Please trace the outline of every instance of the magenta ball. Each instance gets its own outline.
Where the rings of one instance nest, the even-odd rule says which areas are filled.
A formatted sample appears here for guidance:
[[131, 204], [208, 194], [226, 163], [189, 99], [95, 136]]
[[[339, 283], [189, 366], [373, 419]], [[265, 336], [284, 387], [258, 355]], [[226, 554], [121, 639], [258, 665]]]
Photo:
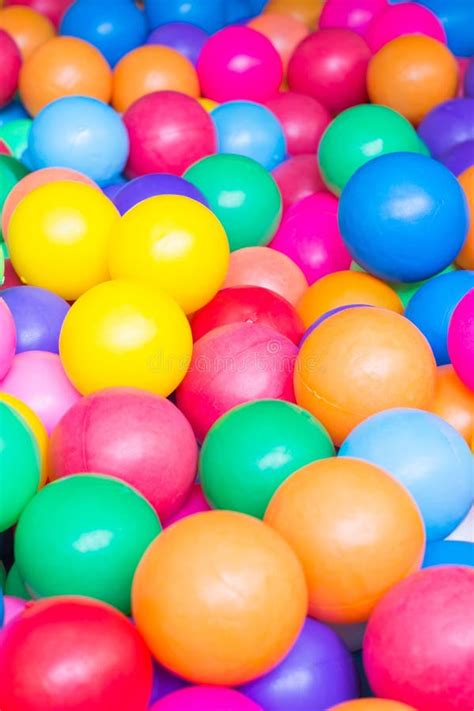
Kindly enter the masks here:
[[0, 391], [11, 395], [21, 400], [31, 408], [42, 421], [49, 434], [65, 413], [82, 397], [68, 379], [66, 375], [58, 355], [50, 352], [34, 351], [28, 351], [15, 355], [11, 368], [6, 377], [0, 383]]
[[5, 595], [4, 598], [4, 618], [3, 625], [4, 627], [12, 621], [22, 613], [26, 606], [26, 600], [11, 596]]
[[223, 326], [210, 332], [196, 342], [190, 368], [184, 380], [177, 390], [177, 404], [192, 426], [198, 440], [202, 441], [210, 428], [219, 417], [237, 405], [261, 399], [278, 399], [294, 402], [293, 377], [294, 364], [298, 349], [295, 343], [266, 325], [242, 323]]
[[115, 476], [138, 490], [151, 504], [162, 520], [175, 513], [185, 502], [195, 478], [197, 465], [197, 446], [191, 427], [184, 416], [173, 403], [163, 397], [132, 388], [109, 388], [84, 397], [69, 410], [52, 433], [49, 454], [50, 479], [56, 479], [75, 473], [99, 473]]
[[327, 192], [320, 192], [314, 195], [307, 197], [290, 207], [284, 216], [281, 224], [273, 240], [269, 246], [289, 256], [303, 271], [310, 285], [325, 275], [338, 271], [349, 269], [351, 262], [351, 257], [345, 246], [339, 231], [337, 218], [338, 200], [331, 194]]
[[469, 389], [474, 391], [474, 288], [464, 296], [455, 309], [450, 322], [448, 333], [448, 351], [454, 369], [461, 380]]
[[279, 55], [269, 40], [257, 31], [245, 26], [230, 26], [214, 34], [203, 47], [197, 66], [202, 95], [220, 103], [233, 100], [245, 100], [264, 102], [277, 92], [282, 81], [283, 75], [282, 63]]
[[403, 3], [389, 6], [373, 20], [366, 34], [366, 40], [371, 50], [375, 53], [390, 41], [400, 36], [410, 34], [420, 34], [428, 36], [446, 45], [446, 33], [443, 26], [437, 16], [427, 8], [415, 2], [403, 2]]
[[4, 378], [10, 369], [14, 358], [16, 346], [16, 330], [13, 316], [4, 300], [0, 298], [0, 379]]
[[286, 211], [291, 205], [308, 196], [327, 189], [321, 176], [316, 155], [312, 154], [306, 154], [292, 157], [277, 166], [272, 172], [272, 174], [280, 190], [282, 197], [283, 210]]
[[326, 108], [317, 100], [309, 96], [292, 92], [283, 92], [266, 102], [266, 106], [275, 114], [283, 128], [287, 144], [288, 155], [292, 156], [304, 154], [316, 153], [323, 133], [333, 118]]
[[191, 686], [173, 693], [161, 699], [152, 706], [150, 711], [264, 711], [262, 707], [242, 694], [232, 689], [207, 686]]
[[196, 483], [192, 486], [190, 494], [182, 506], [175, 514], [168, 518], [163, 522], [164, 528], [180, 520], [196, 513], [199, 513], [212, 510], [204, 496], [200, 483]]
[[332, 28], [342, 28], [351, 30], [362, 36], [365, 36], [371, 23], [376, 16], [386, 8], [388, 4], [388, 0], [357, 0], [357, 2], [351, 2], [347, 0], [326, 0], [319, 21], [319, 29]]

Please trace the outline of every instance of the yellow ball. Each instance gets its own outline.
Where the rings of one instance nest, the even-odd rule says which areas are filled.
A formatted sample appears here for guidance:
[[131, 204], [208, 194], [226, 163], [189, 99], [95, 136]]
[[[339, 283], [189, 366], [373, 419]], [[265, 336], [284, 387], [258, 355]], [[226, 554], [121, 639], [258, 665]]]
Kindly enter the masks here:
[[212, 299], [223, 284], [227, 273], [229, 258], [229, 246], [225, 231], [217, 217], [204, 205], [188, 197], [169, 195], [163, 195], [147, 199], [139, 203], [122, 216], [110, 249], [109, 262], [110, 272], [113, 278], [130, 278], [155, 284], [174, 298], [188, 315], [204, 306]]
[[39, 485], [40, 489], [46, 483], [47, 475], [47, 460], [48, 436], [46, 429], [42, 422], [35, 412], [21, 400], [4, 392], [0, 392], [0, 402], [4, 402], [11, 406], [23, 419], [29, 427], [34, 435], [38, 445], [40, 454], [41, 464], [40, 481]]
[[192, 336], [188, 320], [179, 305], [168, 295], [153, 285], [124, 280], [115, 280], [98, 285], [79, 298], [66, 315], [60, 337], [60, 357], [68, 377], [83, 395], [108, 387], [135, 387], [167, 396], [177, 387], [186, 374], [192, 354]]
[[197, 99], [198, 103], [209, 113], [220, 105], [219, 103], [211, 99], [204, 97], [202, 97]]
[[94, 187], [73, 181], [60, 181], [46, 184], [34, 189], [19, 203], [12, 216], [9, 226], [9, 247], [12, 264], [17, 274], [24, 283], [45, 288], [68, 300], [75, 300], [87, 290], [109, 278], [107, 259], [109, 243], [119, 218], [118, 212], [109, 199]]

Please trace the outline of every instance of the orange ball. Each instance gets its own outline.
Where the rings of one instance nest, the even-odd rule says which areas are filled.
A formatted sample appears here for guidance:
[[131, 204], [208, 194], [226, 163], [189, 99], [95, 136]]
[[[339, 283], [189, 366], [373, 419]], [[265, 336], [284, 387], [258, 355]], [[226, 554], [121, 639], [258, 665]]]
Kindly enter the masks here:
[[363, 307], [345, 310], [333, 315], [319, 325], [308, 337], [301, 347], [295, 366], [294, 384], [297, 403], [310, 412], [326, 427], [336, 445], [340, 445], [354, 427], [371, 415], [395, 407], [407, 407], [428, 409], [434, 397], [436, 374], [435, 360], [428, 342], [418, 329], [405, 317], [386, 309]]
[[437, 367], [437, 375], [434, 399], [429, 409], [452, 425], [462, 436], [470, 447], [474, 434], [474, 392], [467, 388], [457, 376], [452, 365], [446, 365]]
[[266, 288], [278, 294], [294, 305], [300, 300], [308, 285], [305, 275], [299, 267], [286, 255], [268, 247], [247, 247], [235, 251], [231, 253], [228, 273], [223, 288], [242, 286], [258, 286]]
[[423, 35], [403, 35], [387, 43], [374, 55], [369, 64], [367, 79], [368, 94], [372, 102], [387, 106], [399, 112], [415, 125], [419, 124], [428, 112], [439, 104], [456, 96], [459, 77], [459, 68], [455, 58], [446, 46], [430, 37]]
[[309, 615], [326, 622], [347, 624], [366, 621], [377, 603], [390, 588], [404, 578], [419, 569], [424, 554], [425, 540], [424, 524], [417, 506], [408, 491], [385, 471], [372, 463], [353, 458], [334, 457], [308, 464], [288, 478], [275, 493], [267, 509], [264, 521], [282, 535], [296, 553], [304, 568], [309, 591]]
[[466, 196], [470, 218], [470, 225], [467, 237], [463, 247], [456, 260], [457, 264], [464, 269], [470, 270], [474, 270], [474, 166], [471, 166], [459, 175], [458, 179], [463, 189]]
[[319, 279], [308, 288], [297, 305], [297, 309], [307, 328], [327, 312], [338, 307], [353, 304], [376, 306], [389, 309], [401, 314], [403, 310], [403, 304], [394, 290], [381, 280], [366, 273], [346, 270], [332, 273]]
[[302, 22], [311, 29], [315, 29], [325, 0], [271, 0], [266, 6], [266, 12], [277, 13], [291, 16]]
[[200, 89], [198, 75], [192, 63], [180, 53], [171, 48], [159, 45], [146, 45], [133, 50], [127, 54], [119, 61], [114, 70], [112, 103], [115, 109], [120, 112], [125, 112], [130, 105], [143, 96], [158, 91], [173, 90], [199, 99]]
[[287, 543], [274, 531], [259, 520], [240, 513], [224, 511], [212, 511], [187, 517], [164, 531], [148, 548], [135, 573], [132, 591], [133, 616], [139, 630], [156, 659], [173, 672], [196, 684], [238, 685], [262, 675], [282, 660], [296, 640], [307, 613], [307, 588], [301, 564]]
[[396, 701], [377, 698], [363, 698], [342, 703], [332, 707], [327, 711], [417, 711], [414, 707], [406, 705], [406, 704]]
[[56, 35], [55, 28], [49, 19], [43, 15], [30, 8], [19, 5], [14, 5], [0, 10], [0, 28], [10, 34], [16, 43], [20, 51], [24, 61], [29, 58], [36, 49]]
[[94, 97], [108, 103], [110, 99], [112, 88], [112, 75], [110, 67], [101, 53], [91, 44], [81, 39], [70, 37], [57, 37], [40, 46], [24, 64], [20, 73], [19, 91], [22, 101], [30, 114], [35, 115], [47, 104], [61, 97], [75, 95]]
[[280, 14], [273, 12], [266, 12], [250, 21], [249, 26], [266, 36], [274, 46], [281, 58], [283, 64], [283, 68], [285, 73], [291, 56], [298, 45], [309, 33], [308, 27], [302, 20], [290, 15]]

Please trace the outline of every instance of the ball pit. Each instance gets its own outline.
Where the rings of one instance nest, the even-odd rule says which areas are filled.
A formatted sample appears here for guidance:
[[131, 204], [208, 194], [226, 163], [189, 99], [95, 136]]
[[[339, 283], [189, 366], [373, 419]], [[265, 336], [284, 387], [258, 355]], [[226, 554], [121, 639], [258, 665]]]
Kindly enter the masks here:
[[248, 26], [266, 36], [270, 41], [278, 53], [282, 62], [284, 74], [286, 73], [289, 61], [298, 44], [310, 33], [304, 22], [292, 16], [275, 12], [265, 12], [251, 20], [248, 24]]
[[147, 40], [147, 44], [154, 44], [163, 45], [175, 50], [185, 57], [195, 66], [196, 66], [203, 47], [209, 36], [204, 30], [199, 27], [188, 22], [172, 22], [159, 26], [150, 33]]
[[319, 19], [319, 29], [334, 28], [350, 29], [365, 38], [374, 18], [387, 8], [387, 0], [360, 0], [356, 3], [349, 3], [342, 0], [326, 0]]
[[474, 289], [470, 289], [468, 293], [464, 296], [455, 308], [449, 324], [448, 335], [448, 352], [455, 371], [461, 380], [470, 390], [474, 390], [474, 374], [472, 368], [472, 360], [474, 356]]
[[224, 708], [228, 711], [263, 711], [262, 707], [258, 705], [238, 692], [232, 689], [207, 686], [195, 686], [173, 692], [160, 700], [151, 707], [151, 711], [219, 711]]
[[58, 27], [61, 18], [64, 13], [71, 4], [73, 0], [4, 0], [5, 7], [12, 5], [20, 5], [29, 7], [45, 16], [52, 22], [55, 27]]
[[308, 154], [291, 157], [280, 164], [271, 172], [280, 190], [282, 197], [283, 210], [286, 211], [291, 205], [308, 196], [321, 191], [325, 189], [324, 183], [320, 175], [316, 158], [313, 154]]
[[369, 27], [365, 37], [370, 49], [375, 53], [389, 42], [402, 35], [422, 35], [430, 37], [446, 45], [446, 33], [442, 24], [435, 14], [425, 7], [415, 2], [403, 2], [403, 3], [387, 7], [374, 18]]
[[27, 405], [21, 400], [6, 393], [0, 391], [0, 403], [5, 403], [11, 407], [23, 420], [32, 432], [35, 438], [39, 449], [40, 463], [41, 467], [39, 487], [41, 488], [46, 482], [47, 476], [47, 452], [49, 439], [45, 426], [37, 414]]
[[459, 0], [455, 3], [446, 4], [443, 0], [422, 0], [422, 4], [436, 14], [441, 21], [445, 29], [449, 48], [456, 56], [469, 57], [474, 54], [474, 40], [469, 29], [474, 22], [474, 8], [470, 0]]
[[[61, 327], [69, 308], [68, 304], [64, 299], [49, 291], [37, 287], [23, 286], [7, 289], [2, 292], [2, 298], [7, 305], [13, 316], [17, 338], [16, 349], [17, 354], [27, 351], [47, 351], [55, 353], [59, 352], [58, 344]], [[2, 328], [2, 340], [5, 336]]]
[[197, 25], [210, 34], [215, 32], [221, 28], [225, 22], [226, 3], [222, 0], [208, 0], [205, 4], [198, 0], [193, 0], [183, 3], [179, 0], [169, 0], [164, 4], [159, 0], [149, 0], [146, 4], [146, 12], [149, 24], [153, 28], [163, 25], [170, 22], [182, 21]]
[[280, 122], [284, 130], [287, 146], [287, 151], [289, 156], [313, 153], [317, 151], [321, 137], [331, 120], [331, 116], [325, 107], [314, 98], [293, 92], [283, 92], [265, 102], [266, 106], [273, 112]]
[[18, 48], [11, 36], [3, 30], [0, 30], [0, 51], [2, 58], [2, 62], [0, 72], [0, 109], [10, 102], [16, 92], [21, 64], [21, 56]]
[[24, 61], [28, 59], [34, 52], [46, 42], [55, 36], [55, 30], [52, 24], [48, 19], [38, 12], [28, 7], [15, 6], [0, 8], [0, 29], [5, 30], [14, 40], [19, 49]]
[[110, 197], [122, 216], [130, 209], [147, 198], [154, 197], [158, 195], [180, 195], [191, 198], [207, 206], [207, 201], [203, 194], [187, 180], [171, 174], [161, 173], [140, 176], [119, 186], [115, 194]]
[[457, 145], [474, 139], [474, 127], [471, 119], [474, 108], [474, 98], [462, 99], [456, 98], [439, 104], [428, 113], [418, 127], [418, 133], [430, 150], [434, 158], [439, 159]]

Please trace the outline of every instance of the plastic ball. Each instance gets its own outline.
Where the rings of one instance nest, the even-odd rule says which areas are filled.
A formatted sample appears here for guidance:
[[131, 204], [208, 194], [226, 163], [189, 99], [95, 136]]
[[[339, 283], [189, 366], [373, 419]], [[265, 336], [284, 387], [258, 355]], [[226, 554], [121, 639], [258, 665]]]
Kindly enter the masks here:
[[[200, 478], [205, 496], [213, 508], [232, 510], [262, 518], [273, 494], [282, 483], [297, 470], [313, 461], [334, 456], [334, 449], [331, 439], [320, 423], [308, 413], [293, 404], [278, 400], [260, 400], [236, 407], [222, 416], [209, 431], [201, 449], [199, 466]], [[239, 458], [234, 457], [238, 450]]]
[[454, 57], [448, 49], [435, 39], [422, 35], [405, 35], [390, 41], [374, 55], [370, 62], [367, 74], [367, 88], [370, 100], [374, 103], [385, 105], [399, 112], [417, 126], [436, 105], [455, 97], [458, 85], [458, 66]]
[[2, 292], [2, 297], [0, 300], [0, 332], [1, 336], [0, 345], [0, 380], [3, 379], [8, 372], [12, 364], [16, 349], [17, 339], [16, 327], [14, 317], [7, 303], [3, 298], [4, 292]]
[[327, 0], [322, 10], [319, 20], [319, 29], [336, 28], [350, 29], [363, 37], [366, 36], [373, 21], [379, 14], [387, 8], [387, 0], [359, 0], [355, 3], [344, 0]]
[[0, 70], [0, 108], [4, 106], [10, 102], [16, 92], [22, 59], [18, 48], [12, 37], [6, 32], [0, 29], [0, 51], [2, 59]]
[[226, 3], [222, 0], [208, 0], [204, 3], [200, 0], [190, 0], [184, 3], [180, 0], [167, 0], [166, 4], [158, 0], [147, 0], [146, 5], [146, 12], [149, 23], [152, 28], [172, 22], [187, 22], [198, 26], [210, 34], [215, 32], [221, 28], [225, 23], [226, 15]]
[[474, 289], [471, 289], [461, 300], [456, 307], [450, 320], [448, 332], [448, 352], [455, 371], [460, 379], [470, 390], [474, 390], [474, 373], [472, 366], [474, 355]]
[[39, 487], [42, 487], [46, 482], [48, 472], [46, 459], [49, 439], [47, 431], [43, 423], [37, 414], [27, 405], [21, 400], [4, 392], [0, 392], [0, 403], [5, 403], [11, 407], [22, 419], [32, 432], [34, 436], [39, 449], [40, 461], [41, 468], [40, 475]]
[[278, 230], [270, 246], [274, 249], [287, 255], [296, 264], [301, 268], [310, 285], [327, 274], [343, 269], [348, 269], [351, 262], [351, 257], [342, 240], [338, 227], [337, 213], [338, 203], [335, 197], [326, 192], [322, 192], [309, 196], [291, 206], [285, 214]]
[[217, 150], [221, 153], [231, 153], [246, 156], [255, 160], [268, 170], [272, 170], [286, 158], [286, 141], [283, 128], [278, 120], [270, 110], [264, 106], [250, 101], [231, 101], [217, 107], [212, 112], [212, 119], [214, 123], [217, 135]]
[[434, 395], [436, 372], [434, 357], [425, 338], [410, 321], [390, 310], [370, 307], [358, 307], [344, 310], [332, 316], [319, 325], [301, 347], [295, 368], [295, 391], [297, 403], [312, 413], [328, 430], [336, 445], [340, 445], [354, 427], [371, 415], [395, 407], [409, 407], [428, 409]]
[[154, 673], [153, 678], [153, 685], [149, 705], [173, 692], [188, 686], [187, 682], [173, 674], [155, 661], [153, 659], [153, 669]]
[[179, 176], [191, 165], [198, 160], [216, 151], [216, 134], [213, 122], [208, 113], [195, 100], [178, 92], [160, 91], [143, 97], [127, 110], [124, 116], [124, 122], [128, 132], [130, 143], [130, 153], [126, 170], [127, 176], [131, 178], [150, 173], [171, 173]]
[[137, 100], [148, 94], [161, 91], [175, 91], [197, 98], [200, 94], [199, 81], [195, 68], [189, 60], [178, 52], [168, 47], [159, 45], [145, 45], [133, 50], [126, 55], [119, 61], [114, 70], [112, 104], [117, 111], [124, 112]]
[[223, 225], [232, 251], [243, 247], [264, 246], [268, 244], [278, 228], [282, 211], [282, 198], [274, 179], [259, 163], [247, 157], [227, 154], [217, 154], [203, 159], [189, 168], [184, 175], [206, 198], [210, 208]]
[[241, 286], [259, 286], [270, 290], [289, 301], [292, 305], [296, 305], [308, 286], [306, 278], [303, 272], [287, 255], [267, 247], [247, 247], [231, 253], [228, 273], [224, 284], [225, 288]]
[[237, 405], [262, 399], [279, 399], [294, 402], [292, 378], [297, 346], [286, 337], [265, 325], [250, 323], [237, 323], [220, 327], [203, 336], [195, 345], [190, 369], [177, 391], [177, 404], [192, 426], [198, 440], [202, 441], [213, 424], [224, 414]]
[[16, 353], [27, 351], [47, 351], [58, 353], [58, 345], [59, 335], [63, 321], [69, 309], [69, 305], [60, 297], [46, 290], [36, 287], [23, 286], [7, 289], [2, 292], [2, 296], [13, 316], [17, 337]]
[[336, 194], [340, 193], [357, 169], [379, 156], [401, 151], [419, 153], [423, 152], [418, 136], [412, 125], [402, 116], [386, 106], [364, 104], [348, 109], [335, 118], [325, 132], [319, 146], [318, 160], [322, 176], [328, 188]]
[[[65, 597], [41, 601], [28, 608], [4, 633], [0, 650], [0, 702], [3, 708], [30, 711], [46, 708], [50, 711], [64, 711], [65, 700], [71, 711], [146, 711], [152, 682], [152, 666], [149, 653], [139, 634], [129, 620], [108, 605], [82, 598]], [[15, 682], [20, 676], [22, 680], [21, 686]]]
[[465, 73], [464, 80], [464, 88], [465, 96], [474, 97], [474, 61], [471, 59]]
[[135, 387], [168, 397], [184, 377], [190, 361], [192, 348], [192, 338], [189, 324], [182, 310], [172, 298], [152, 285], [122, 280], [115, 280], [100, 285], [88, 291], [72, 306], [64, 322], [60, 338], [60, 353], [62, 362], [68, 375], [82, 394], [88, 394], [107, 387]]
[[446, 33], [442, 24], [434, 13], [416, 2], [404, 2], [398, 5], [387, 6], [381, 13], [377, 15], [371, 23], [365, 36], [370, 49], [375, 53], [392, 40], [403, 35], [419, 34], [430, 37], [446, 45]]
[[301, 21], [310, 28], [314, 28], [320, 15], [323, 4], [322, 0], [271, 0], [264, 9], [268, 12], [275, 12], [291, 16]]
[[219, 106], [219, 103], [207, 98], [203, 97], [199, 97], [197, 100], [200, 105], [209, 113], [213, 110]]
[[118, 213], [110, 201], [98, 190], [86, 184], [70, 181], [48, 183], [35, 189], [24, 198], [16, 209], [9, 223], [8, 242], [12, 264], [24, 283], [44, 288], [68, 300], [73, 300], [95, 285], [108, 280], [107, 254], [110, 240], [118, 221]]
[[[26, 603], [25, 601], [19, 598], [14, 597], [5, 595], [3, 600], [4, 604], [4, 618], [3, 623], [4, 627], [18, 617], [23, 611], [25, 609]], [[0, 633], [0, 639], [1, 637], [1, 631]]]
[[28, 162], [26, 150], [28, 146], [28, 140], [32, 125], [32, 119], [17, 119], [0, 127], [0, 140], [6, 145], [13, 156], [19, 160], [21, 160], [27, 164]]
[[123, 185], [127, 182], [126, 179], [121, 180], [120, 176], [116, 179], [121, 181], [119, 182], [115, 182], [101, 187], [102, 191], [109, 199], [113, 201], [116, 195]]
[[120, 186], [115, 195], [111, 198], [121, 215], [125, 214], [129, 210], [139, 203], [148, 198], [160, 195], [180, 195], [197, 201], [207, 206], [207, 201], [203, 194], [187, 180], [171, 174], [160, 173], [158, 174], [149, 174], [138, 177]]
[[471, 674], [474, 652], [474, 636], [472, 626], [466, 625], [474, 592], [474, 569], [460, 566], [440, 566], [424, 570], [402, 582], [387, 593], [375, 610], [369, 622], [364, 642], [364, 664], [371, 686], [377, 695], [385, 696], [432, 711], [469, 711], [474, 697], [474, 681]]
[[5, 531], [17, 522], [23, 509], [34, 495], [38, 488], [40, 480], [40, 465], [39, 448], [32, 431], [26, 423], [10, 404], [0, 400], [0, 483], [2, 494], [2, 506], [0, 512], [0, 532]]
[[265, 522], [283, 536], [295, 552], [302, 563], [309, 589], [309, 614], [322, 621], [345, 623], [366, 621], [377, 603], [392, 586], [420, 567], [425, 545], [425, 533], [420, 513], [410, 494], [381, 468], [358, 459], [339, 457], [319, 461], [302, 468], [282, 484], [272, 499], [265, 514]]
[[464, 243], [468, 227], [467, 207], [463, 192], [457, 180], [448, 169], [433, 159], [412, 153], [395, 153], [372, 160], [357, 171], [348, 182], [341, 196], [339, 207], [339, 224], [342, 236], [349, 251], [359, 264], [374, 275], [389, 281], [415, 282], [437, 274], [455, 260]]
[[474, 53], [474, 41], [472, 33], [469, 29], [474, 24], [474, 8], [470, 0], [457, 0], [456, 2], [447, 4], [442, 0], [422, 0], [422, 4], [436, 14], [444, 26], [447, 35], [448, 45], [450, 49], [456, 56], [465, 57], [471, 57]]
[[4, 0], [4, 6], [16, 5], [20, 5], [29, 7], [49, 19], [55, 27], [58, 27], [61, 18], [67, 8], [72, 4], [73, 0]]
[[197, 459], [197, 447], [191, 427], [177, 408], [165, 398], [130, 388], [110, 388], [83, 398], [65, 414], [52, 434], [49, 450], [50, 479], [55, 480], [78, 472], [89, 473], [100, 473], [116, 477], [140, 492], [153, 507], [162, 520], [166, 520], [184, 504], [196, 475]]
[[3, 207], [11, 191], [14, 187], [29, 171], [23, 164], [12, 156], [4, 155], [0, 155], [0, 216], [2, 213]]
[[285, 336], [296, 344], [300, 341], [304, 328], [303, 322], [292, 305], [288, 301], [271, 290], [256, 286], [238, 286], [219, 291], [214, 298], [202, 309], [193, 316], [191, 323], [194, 341], [196, 341], [212, 330], [216, 328], [234, 323], [254, 323], [268, 326]]
[[[156, 659], [170, 670], [195, 683], [235, 686], [245, 683], [265, 673], [281, 661], [296, 640], [304, 621], [307, 607], [307, 590], [302, 568], [291, 548], [273, 531], [258, 520], [235, 512], [211, 511], [186, 518], [163, 532], [149, 548], [139, 564], [133, 583], [133, 615], [138, 628]], [[184, 568], [178, 561], [188, 561]], [[196, 634], [189, 635], [190, 625]], [[177, 604], [180, 615], [175, 614]]]
[[191, 492], [184, 503], [175, 514], [163, 520], [163, 526], [167, 527], [175, 523], [188, 516], [198, 513], [211, 510], [211, 508], [205, 498], [200, 484], [195, 482], [191, 488]]
[[8, 573], [5, 585], [5, 591], [7, 595], [14, 596], [27, 601], [31, 600], [31, 596], [25, 588], [23, 583], [19, 575], [17, 567], [14, 562]]
[[144, 13], [134, 3], [127, 0], [115, 0], [114, 2], [98, 3], [94, 0], [77, 0], [66, 11], [61, 20], [60, 31], [62, 35], [77, 37], [87, 41], [99, 49], [111, 66], [115, 65], [125, 54], [144, 43], [147, 35], [147, 25]]
[[435, 396], [430, 408], [432, 412], [445, 420], [461, 434], [469, 446], [474, 439], [474, 393], [465, 386], [456, 374], [452, 365], [438, 366]]
[[32, 499], [22, 513], [15, 532], [15, 558], [21, 577], [34, 597], [48, 597], [62, 594], [87, 596], [109, 603], [126, 614], [130, 613], [130, 599], [132, 579], [136, 568], [145, 550], [161, 531], [159, 519], [149, 503], [132, 488], [113, 478], [94, 475], [80, 474], [49, 484]]
[[442, 565], [460, 565], [474, 567], [474, 544], [466, 541], [443, 540], [445, 541], [436, 541], [428, 543], [423, 562], [423, 568], [427, 568]]
[[49, 19], [32, 9], [27, 7], [18, 7], [12, 6], [0, 9], [0, 29], [5, 30], [12, 38], [19, 49], [24, 61], [30, 58], [34, 52], [46, 42], [55, 36], [55, 29]]
[[283, 210], [285, 211], [292, 205], [302, 199], [325, 189], [325, 186], [320, 174], [316, 157], [312, 154], [301, 155], [290, 158], [277, 166], [272, 172], [272, 174], [281, 192], [283, 204]]
[[197, 63], [202, 50], [209, 36], [208, 33], [199, 27], [188, 22], [174, 22], [161, 25], [152, 31], [147, 40], [147, 44], [155, 44], [167, 46], [175, 50], [185, 57], [195, 66]]
[[332, 113], [337, 113], [353, 105], [364, 102], [367, 98], [366, 85], [367, 68], [371, 54], [366, 42], [354, 32], [344, 29], [324, 29], [310, 35], [296, 48], [288, 67], [288, 82], [291, 90], [312, 96], [319, 101]]
[[263, 711], [262, 707], [258, 705], [237, 691], [232, 689], [209, 686], [194, 686], [173, 692], [173, 693], [164, 697], [151, 707], [151, 711], [221, 711], [225, 708], [226, 711]]
[[278, 53], [282, 62], [284, 74], [286, 72], [289, 61], [298, 44], [310, 33], [303, 21], [289, 15], [272, 12], [265, 12], [248, 22], [248, 26], [266, 36], [270, 41]]
[[361, 698], [339, 704], [330, 708], [329, 711], [416, 711], [414, 707], [391, 700], [376, 698]]
[[474, 166], [469, 168], [458, 176], [458, 179], [466, 198], [468, 207], [469, 219], [469, 227], [467, 237], [463, 247], [456, 258], [456, 262], [461, 268], [466, 269], [474, 270]]
[[461, 99], [457, 98], [437, 105], [427, 114], [419, 126], [418, 131], [419, 135], [429, 148], [434, 158], [439, 159], [457, 145], [465, 142], [474, 140], [474, 126], [472, 120], [474, 109], [474, 98]]
[[457, 145], [450, 149], [441, 159], [444, 165], [447, 167], [457, 176], [474, 164], [474, 139]]
[[331, 120], [331, 116], [327, 109], [318, 101], [312, 97], [292, 92], [283, 92], [265, 102], [266, 106], [273, 112], [280, 122], [283, 128], [287, 144], [288, 156], [315, 153], [317, 150], [321, 137]]
[[172, 195], [162, 195], [145, 200], [128, 211], [119, 221], [109, 255], [109, 266], [111, 277], [119, 279], [130, 279], [152, 283], [174, 298], [187, 314], [192, 313], [202, 307], [212, 299], [224, 282], [229, 262], [229, 246], [225, 232], [220, 222], [208, 208], [188, 197]]

